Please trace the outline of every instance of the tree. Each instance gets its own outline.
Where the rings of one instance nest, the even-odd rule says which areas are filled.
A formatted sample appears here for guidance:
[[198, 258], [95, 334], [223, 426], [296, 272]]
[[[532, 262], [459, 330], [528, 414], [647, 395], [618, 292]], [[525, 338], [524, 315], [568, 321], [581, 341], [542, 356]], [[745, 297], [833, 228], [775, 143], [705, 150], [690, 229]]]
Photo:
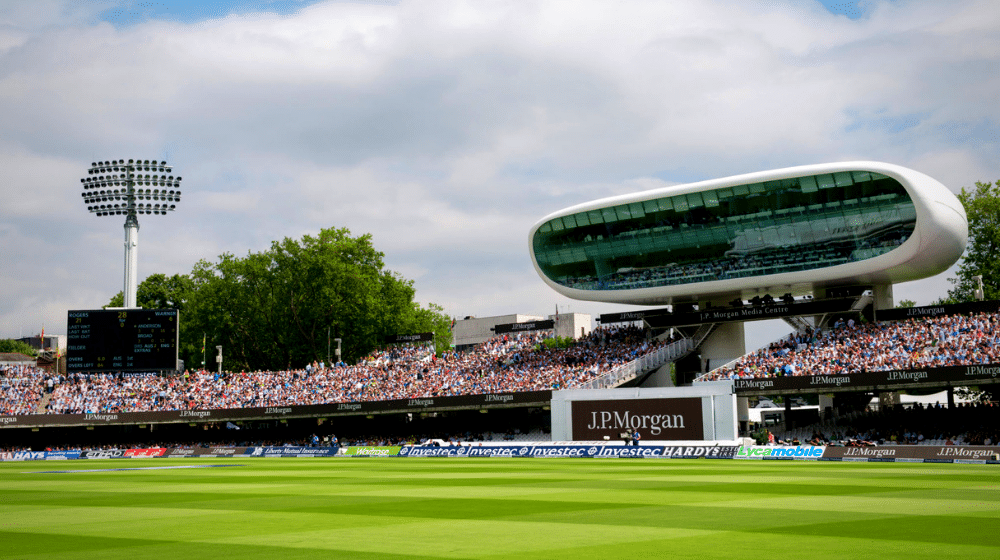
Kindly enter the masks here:
[[1000, 299], [1000, 179], [995, 183], [977, 182], [974, 190], [968, 192], [964, 187], [958, 197], [964, 207], [968, 218], [969, 228], [969, 239], [967, 247], [958, 267], [957, 278], [948, 279], [955, 287], [948, 292], [946, 303], [975, 301], [974, 290], [978, 287], [973, 276], [982, 275], [984, 294], [986, 300]]
[[6, 339], [0, 339], [0, 353], [18, 353], [33, 357], [37, 357], [37, 351], [28, 344], [20, 340]]
[[[153, 274], [142, 281], [137, 288], [136, 299], [136, 306], [146, 309], [177, 309], [182, 310], [192, 294], [194, 287], [194, 283], [188, 275], [175, 275], [168, 277], [163, 274]], [[122, 307], [124, 303], [124, 297], [122, 292], [118, 292], [105, 307]]]
[[[178, 274], [169, 277], [159, 273], [148, 276], [137, 286], [136, 306], [146, 309], [177, 309], [179, 313], [179, 356], [187, 364], [201, 364], [201, 332], [193, 332], [187, 312], [188, 303], [194, 295], [195, 284], [190, 276]], [[122, 307], [124, 303], [123, 292], [118, 292], [105, 307]]]
[[393, 272], [384, 269], [383, 254], [373, 248], [370, 235], [351, 237], [348, 229], [324, 229], [315, 237], [307, 235], [300, 240], [286, 239], [272, 243], [270, 250], [240, 258], [228, 253], [220, 256], [218, 263], [198, 262], [191, 274], [194, 287], [187, 314], [192, 332], [205, 334], [209, 347], [223, 345], [225, 369], [280, 369], [303, 366], [309, 362], [326, 360], [328, 333], [342, 340], [343, 359], [353, 361], [380, 345], [386, 335], [433, 331], [443, 350], [446, 346], [449, 321], [438, 305], [423, 309], [413, 301], [415, 292], [410, 281]]
[[430, 331], [434, 333], [434, 341], [436, 352], [439, 356], [452, 348], [452, 321], [444, 312], [442, 307], [433, 303], [429, 303], [426, 309], [414, 303], [414, 323], [410, 329], [410, 333]]
[[916, 306], [916, 302], [908, 299], [903, 299], [905, 300], [900, 300], [896, 306], [896, 308], [911, 308]]

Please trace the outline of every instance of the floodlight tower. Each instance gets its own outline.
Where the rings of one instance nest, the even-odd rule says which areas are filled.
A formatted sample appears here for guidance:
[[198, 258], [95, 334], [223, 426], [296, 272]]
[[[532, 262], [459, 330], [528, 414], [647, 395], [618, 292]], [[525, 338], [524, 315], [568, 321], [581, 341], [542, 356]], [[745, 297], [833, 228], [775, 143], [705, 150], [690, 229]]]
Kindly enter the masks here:
[[123, 296], [125, 308], [136, 308], [137, 276], [138, 215], [143, 214], [165, 215], [176, 208], [174, 202], [179, 202], [181, 193], [180, 188], [181, 177], [174, 177], [170, 166], [164, 161], [132, 159], [94, 162], [88, 172], [89, 177], [81, 179], [83, 186], [82, 196], [90, 212], [100, 216], [125, 215], [125, 260]]

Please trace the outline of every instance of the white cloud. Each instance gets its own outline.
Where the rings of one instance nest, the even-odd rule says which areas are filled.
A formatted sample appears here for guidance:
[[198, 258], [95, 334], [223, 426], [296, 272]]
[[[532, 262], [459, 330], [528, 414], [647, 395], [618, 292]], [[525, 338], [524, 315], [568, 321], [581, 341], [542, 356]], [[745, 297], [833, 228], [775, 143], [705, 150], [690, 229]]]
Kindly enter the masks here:
[[0, 337], [13, 335], [21, 322], [58, 324], [66, 309], [99, 306], [121, 288], [121, 223], [87, 215], [79, 199], [79, 180], [92, 160], [137, 157], [167, 158], [184, 178], [184, 198], [173, 215], [142, 220], [139, 274], [188, 272], [196, 260], [265, 249], [271, 241], [337, 226], [372, 235], [390, 267], [415, 279], [418, 300], [441, 302], [455, 316], [547, 312], [556, 303], [597, 314], [615, 307], [560, 299], [536, 277], [527, 255], [527, 228], [546, 214], [588, 200], [672, 184], [803, 163], [867, 158], [903, 164], [934, 176], [953, 189], [1000, 177], [1000, 132], [999, 15], [988, 0], [945, 3], [923, 0], [866, 3], [866, 17], [854, 20], [828, 13], [816, 2], [601, 2], [575, 1], [483, 2], [443, 0], [380, 5], [329, 2], [310, 6], [293, 15], [253, 14], [186, 23], [153, 20], [119, 28], [93, 20], [106, 6], [81, 8], [71, 1], [0, 13], [0, 249], [5, 272], [0, 289]]

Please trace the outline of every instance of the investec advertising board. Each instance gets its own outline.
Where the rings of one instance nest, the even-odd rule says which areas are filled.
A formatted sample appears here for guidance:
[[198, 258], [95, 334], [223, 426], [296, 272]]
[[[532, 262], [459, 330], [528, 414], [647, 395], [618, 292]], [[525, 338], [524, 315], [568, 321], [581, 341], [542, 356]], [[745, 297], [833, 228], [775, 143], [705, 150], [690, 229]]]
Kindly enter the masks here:
[[[727, 441], [710, 444], [655, 445], [626, 446], [619, 442], [596, 441], [590, 442], [531, 442], [518, 445], [471, 443], [444, 446], [410, 445], [399, 447], [350, 447], [344, 455], [364, 456], [405, 457], [559, 458], [681, 458], [783, 460], [807, 460], [868, 462], [1000, 464], [1000, 446], [887, 446], [865, 447], [805, 446], [740, 446]], [[57, 451], [22, 451], [0, 452], [0, 462], [81, 459], [113, 459], [124, 460], [169, 458], [270, 457], [333, 457], [337, 455], [337, 447], [274, 446], [266, 447], [152, 448]]]
[[638, 431], [643, 441], [735, 441], [738, 436], [736, 422], [736, 402], [729, 382], [709, 383], [692, 387], [639, 389], [571, 390], [553, 392], [551, 410], [553, 439], [559, 441], [620, 441], [621, 434], [629, 430]]
[[404, 446], [397, 455], [401, 457], [477, 457], [566, 458], [691, 458], [732, 459], [739, 447], [730, 445], [675, 445], [625, 446], [621, 444], [613, 445], [592, 442], [588, 445], [539, 444], [478, 446], [470, 445], [437, 447], [433, 446]]

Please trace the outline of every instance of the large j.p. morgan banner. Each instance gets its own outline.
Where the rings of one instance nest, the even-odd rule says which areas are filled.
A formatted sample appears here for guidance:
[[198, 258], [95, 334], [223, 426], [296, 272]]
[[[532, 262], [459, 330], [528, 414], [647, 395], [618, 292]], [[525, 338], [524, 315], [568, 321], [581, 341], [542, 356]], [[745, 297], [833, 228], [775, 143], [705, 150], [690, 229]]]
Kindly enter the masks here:
[[572, 440], [603, 440], [605, 435], [615, 440], [627, 429], [637, 430], [644, 439], [679, 441], [684, 440], [703, 440], [702, 398], [650, 398], [645, 399], [611, 400], [576, 400], [571, 403]]

